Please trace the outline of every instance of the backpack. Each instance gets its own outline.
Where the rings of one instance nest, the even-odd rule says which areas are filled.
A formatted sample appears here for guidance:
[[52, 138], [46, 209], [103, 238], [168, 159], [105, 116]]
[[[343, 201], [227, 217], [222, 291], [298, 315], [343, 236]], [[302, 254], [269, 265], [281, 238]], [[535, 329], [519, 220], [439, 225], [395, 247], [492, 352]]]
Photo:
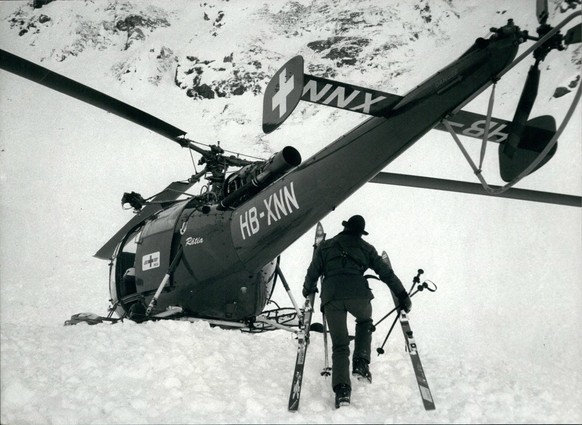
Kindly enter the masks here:
[[[368, 269], [369, 265], [364, 263], [353, 255], [338, 240], [334, 238], [332, 244], [328, 247], [334, 251], [324, 262], [324, 275], [328, 277], [340, 274], [355, 274], [362, 275]], [[341, 267], [332, 267], [331, 270], [327, 267], [331, 264], [332, 265], [337, 262], [335, 261], [340, 259]]]

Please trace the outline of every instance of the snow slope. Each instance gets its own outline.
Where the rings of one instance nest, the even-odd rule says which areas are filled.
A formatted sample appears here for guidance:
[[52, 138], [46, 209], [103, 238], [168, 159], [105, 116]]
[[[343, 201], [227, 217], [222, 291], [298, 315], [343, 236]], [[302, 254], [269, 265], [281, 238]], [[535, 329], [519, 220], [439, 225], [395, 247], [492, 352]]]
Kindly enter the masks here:
[[[195, 172], [188, 152], [146, 130], [10, 74], [0, 72], [0, 238], [1, 424], [162, 423], [573, 423], [582, 422], [580, 327], [582, 323], [582, 220], [581, 209], [371, 184], [361, 189], [321, 222], [330, 236], [341, 230], [341, 221], [358, 212], [367, 218], [368, 241], [389, 253], [396, 272], [407, 285], [420, 267], [440, 287], [437, 293], [414, 296], [411, 321], [438, 410], [425, 413], [398, 328], [386, 347], [386, 355], [372, 357], [373, 386], [355, 385], [350, 408], [334, 410], [330, 382], [319, 375], [323, 365], [323, 342], [316, 334], [309, 349], [300, 411], [293, 415], [286, 410], [296, 346], [293, 336], [285, 332], [250, 335], [208, 327], [201, 323], [157, 323], [62, 327], [63, 321], [81, 310], [105, 314], [108, 304], [108, 263], [91, 257], [132, 215], [118, 204], [124, 191], [136, 191], [148, 196]], [[267, 136], [260, 132], [262, 96], [253, 94], [252, 87], [264, 88], [268, 77], [291, 56], [302, 54], [311, 73], [402, 94], [463, 53], [474, 39], [512, 18], [534, 32], [536, 18], [530, 1], [476, 1], [272, 1], [56, 1], [35, 11], [25, 2], [0, 2], [0, 47], [133, 104], [189, 132], [191, 139], [263, 158], [291, 144], [306, 158], [362, 120], [362, 116], [303, 104], [279, 130]], [[474, 181], [471, 170], [448, 135], [432, 131], [386, 170]], [[581, 128], [578, 110], [553, 160], [521, 184], [522, 188], [582, 194]], [[561, 116], [572, 94], [553, 99], [555, 87], [568, 85], [579, 73], [580, 48], [547, 59], [536, 111]], [[311, 253], [312, 234], [308, 233], [282, 254], [283, 270], [297, 298]], [[523, 65], [497, 86], [495, 115], [511, 118], [528, 64]], [[189, 97], [197, 86], [188, 69], [201, 74], [200, 84], [226, 89], [227, 96], [208, 100]], [[381, 317], [392, 307], [387, 288], [374, 283], [374, 319]], [[495, 148], [489, 150], [484, 172], [496, 182]], [[319, 51], [309, 44], [343, 36], [338, 44]], [[130, 16], [142, 16], [132, 31], [115, 29]], [[384, 322], [374, 335], [373, 348], [380, 346], [390, 324]], [[484, 112], [488, 92], [469, 105], [469, 109]], [[290, 304], [279, 287], [275, 295], [279, 304]], [[466, 142], [471, 154], [478, 155], [479, 143]], [[560, 3], [552, 3], [552, 14], [560, 20]]]

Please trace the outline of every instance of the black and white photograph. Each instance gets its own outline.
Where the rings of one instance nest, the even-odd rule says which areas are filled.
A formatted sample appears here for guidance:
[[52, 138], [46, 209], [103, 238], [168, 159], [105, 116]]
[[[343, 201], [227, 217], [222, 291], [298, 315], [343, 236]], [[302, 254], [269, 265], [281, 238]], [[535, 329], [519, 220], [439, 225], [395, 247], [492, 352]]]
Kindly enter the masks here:
[[147, 424], [321, 424], [458, 423], [573, 424], [582, 422], [582, 125], [580, 105], [582, 66], [582, 0], [99, 0], [0, 0], [0, 423], [8, 425]]

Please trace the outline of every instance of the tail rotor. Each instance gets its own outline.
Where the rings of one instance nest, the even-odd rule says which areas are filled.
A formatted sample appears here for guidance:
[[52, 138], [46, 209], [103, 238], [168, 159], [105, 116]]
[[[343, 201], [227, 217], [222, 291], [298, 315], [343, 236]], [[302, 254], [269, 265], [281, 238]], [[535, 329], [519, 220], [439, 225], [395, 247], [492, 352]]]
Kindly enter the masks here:
[[[537, 170], [551, 159], [557, 150], [556, 129], [556, 123], [554, 118], [550, 116], [543, 116], [528, 120], [537, 97], [540, 80], [540, 64], [552, 50], [564, 51], [568, 45], [580, 42], [582, 38], [582, 24], [578, 24], [567, 31], [565, 36], [548, 24], [549, 14], [547, 0], [537, 0], [536, 7], [536, 13], [539, 25], [537, 29], [538, 38], [529, 36], [527, 38], [538, 42], [552, 31], [553, 34], [533, 51], [535, 62], [530, 68], [511, 124], [509, 136], [499, 147], [499, 159], [501, 178], [506, 182], [511, 182], [523, 173], [547, 147], [547, 154], [532, 171]], [[525, 129], [537, 127], [539, 131], [533, 132]], [[549, 147], [550, 142], [554, 145]]]

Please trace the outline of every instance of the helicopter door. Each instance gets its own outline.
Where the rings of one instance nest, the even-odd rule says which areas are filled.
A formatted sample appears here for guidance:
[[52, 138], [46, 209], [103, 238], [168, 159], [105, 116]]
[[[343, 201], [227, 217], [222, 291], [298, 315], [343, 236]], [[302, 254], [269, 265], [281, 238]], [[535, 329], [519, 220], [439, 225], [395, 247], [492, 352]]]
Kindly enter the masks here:
[[137, 295], [135, 276], [135, 261], [137, 248], [141, 235], [144, 226], [142, 225], [133, 229], [119, 245], [114, 256], [111, 264], [110, 277], [110, 294], [112, 302], [116, 305], [116, 313], [122, 318], [125, 314], [126, 310], [123, 305], [128, 302]]
[[135, 279], [138, 292], [148, 296], [154, 293], [162, 281], [169, 267], [174, 239], [176, 225], [187, 203], [185, 202], [180, 202], [163, 210], [154, 218], [145, 223], [136, 252], [135, 260]]
[[119, 246], [111, 266], [110, 293], [113, 303], [117, 305], [116, 312], [121, 316], [136, 302], [153, 294], [159, 285], [169, 265], [169, 260], [173, 242], [176, 223], [187, 203], [181, 202], [167, 208], [129, 233]]

